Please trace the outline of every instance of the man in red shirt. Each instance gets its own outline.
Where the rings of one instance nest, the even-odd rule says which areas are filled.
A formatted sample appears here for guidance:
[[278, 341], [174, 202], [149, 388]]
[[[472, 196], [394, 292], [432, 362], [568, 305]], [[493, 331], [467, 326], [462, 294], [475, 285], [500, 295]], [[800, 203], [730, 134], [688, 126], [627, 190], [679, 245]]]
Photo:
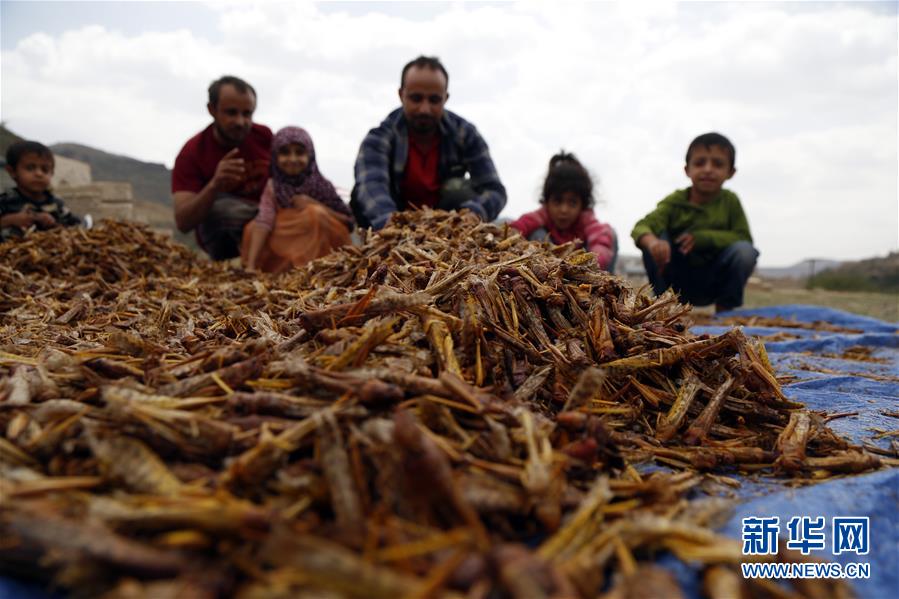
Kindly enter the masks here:
[[268, 127], [251, 122], [256, 106], [256, 93], [252, 86], [237, 77], [224, 76], [210, 84], [207, 110], [214, 120], [212, 124], [186, 142], [176, 159], [172, 175], [172, 187], [175, 222], [181, 232], [196, 230], [197, 241], [213, 260], [225, 260], [239, 256], [243, 226], [256, 215], [260, 197], [269, 174], [270, 151], [272, 132]]

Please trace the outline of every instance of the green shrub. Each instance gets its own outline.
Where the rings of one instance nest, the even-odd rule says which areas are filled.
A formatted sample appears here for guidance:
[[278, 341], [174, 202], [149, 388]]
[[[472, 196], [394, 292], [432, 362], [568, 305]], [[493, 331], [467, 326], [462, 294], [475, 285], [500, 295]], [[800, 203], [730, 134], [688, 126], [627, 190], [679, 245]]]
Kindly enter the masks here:
[[899, 293], [899, 253], [892, 253], [883, 258], [876, 258], [844, 264], [836, 268], [825, 270], [808, 279], [806, 285], [808, 289], [819, 288], [841, 291], [857, 291]]
[[806, 287], [810, 289], [819, 288], [841, 291], [883, 291], [872, 280], [858, 273], [853, 273], [834, 271], [824, 271], [808, 279]]

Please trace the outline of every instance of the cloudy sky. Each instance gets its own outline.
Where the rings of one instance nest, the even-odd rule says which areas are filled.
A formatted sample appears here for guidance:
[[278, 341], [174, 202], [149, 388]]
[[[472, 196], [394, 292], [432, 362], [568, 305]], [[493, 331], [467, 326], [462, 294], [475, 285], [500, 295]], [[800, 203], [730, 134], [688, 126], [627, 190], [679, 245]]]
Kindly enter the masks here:
[[229, 72], [250, 80], [260, 95], [255, 119], [275, 129], [294, 124], [307, 128], [315, 139], [321, 170], [339, 186], [352, 187], [352, 166], [362, 136], [398, 104], [397, 93], [401, 65], [418, 54], [438, 55], [450, 70], [450, 109], [473, 122], [485, 137], [510, 197], [503, 215], [513, 217], [534, 208], [548, 159], [560, 147], [575, 152], [599, 180], [599, 218], [612, 224], [622, 238], [622, 253], [638, 253], [628, 237], [634, 223], [670, 192], [689, 183], [682, 171], [686, 146], [695, 135], [716, 129], [736, 143], [738, 172], [729, 185], [742, 199], [764, 266], [788, 265], [807, 257], [853, 259], [882, 255], [899, 248], [897, 24], [896, 3], [533, 3], [29, 2], [1, 1], [0, 12], [2, 62], [0, 116], [16, 133], [48, 143], [70, 141], [170, 166], [184, 141], [207, 124], [205, 89], [214, 78]]

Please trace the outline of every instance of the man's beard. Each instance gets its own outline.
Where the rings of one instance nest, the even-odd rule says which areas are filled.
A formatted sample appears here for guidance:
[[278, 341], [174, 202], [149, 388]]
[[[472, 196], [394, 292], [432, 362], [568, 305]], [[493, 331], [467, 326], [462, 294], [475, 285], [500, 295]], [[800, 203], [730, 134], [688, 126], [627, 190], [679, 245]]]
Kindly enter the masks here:
[[215, 128], [220, 139], [225, 142], [232, 145], [237, 146], [241, 144], [247, 136], [250, 130], [240, 130], [239, 137], [235, 137], [230, 133], [216, 124]]
[[438, 125], [437, 119], [429, 116], [417, 116], [410, 119], [409, 125], [411, 130], [416, 133], [422, 135], [430, 135], [437, 131]]

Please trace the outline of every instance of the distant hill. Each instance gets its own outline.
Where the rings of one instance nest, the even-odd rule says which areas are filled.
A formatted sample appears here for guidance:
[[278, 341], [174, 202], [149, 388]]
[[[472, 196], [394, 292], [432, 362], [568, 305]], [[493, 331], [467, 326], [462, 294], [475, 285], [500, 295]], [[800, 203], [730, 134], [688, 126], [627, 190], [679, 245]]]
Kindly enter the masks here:
[[61, 143], [50, 146], [52, 151], [59, 155], [85, 162], [90, 165], [93, 181], [126, 181], [132, 184], [135, 199], [171, 206], [170, 186], [171, 182], [171, 171], [162, 164], [144, 162], [125, 156], [113, 154], [75, 143]]
[[12, 144], [23, 140], [22, 138], [8, 129], [3, 122], [0, 122], [0, 154], [5, 159], [6, 150]]
[[893, 252], [884, 257], [872, 258], [859, 261], [843, 263], [837, 267], [819, 272], [807, 282], [807, 286], [841, 291], [871, 291], [899, 293], [899, 252]]
[[[113, 154], [84, 145], [73, 143], [59, 143], [49, 147], [55, 154], [90, 164], [92, 180], [97, 181], [122, 181], [131, 183], [135, 199], [164, 205], [170, 208], [171, 204], [170, 188], [171, 182], [171, 171], [162, 164], [144, 162], [125, 156]], [[9, 145], [23, 139], [21, 136], [8, 129], [4, 123], [0, 123], [0, 153], [4, 156]]]
[[806, 279], [814, 274], [822, 271], [840, 266], [842, 262], [828, 259], [806, 259], [791, 266], [783, 267], [757, 267], [756, 274], [762, 278], [773, 279]]

